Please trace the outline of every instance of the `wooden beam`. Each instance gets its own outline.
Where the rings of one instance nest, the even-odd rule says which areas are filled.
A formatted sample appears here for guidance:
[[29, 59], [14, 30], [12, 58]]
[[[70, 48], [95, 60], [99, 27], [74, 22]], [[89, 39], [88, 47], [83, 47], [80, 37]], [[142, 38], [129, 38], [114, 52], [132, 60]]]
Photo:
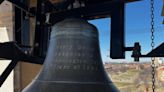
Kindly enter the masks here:
[[[125, 3], [125, 2], [121, 0], [122, 1], [115, 0], [117, 1], [110, 1], [103, 3], [99, 3], [83, 7], [79, 8], [75, 8], [70, 10], [66, 10], [56, 11], [50, 12], [50, 14], [51, 12], [50, 23], [54, 24], [54, 23], [59, 21], [63, 19], [72, 15], [78, 14], [81, 15], [82, 18], [89, 20], [101, 18], [108, 17], [110, 17], [111, 11], [113, 10], [113, 6], [114, 8], [117, 4], [117, 3], [121, 2]], [[130, 2], [135, 1], [140, 1], [138, 0], [125, 0], [129, 2], [132, 1]]]
[[125, 21], [124, 17], [125, 13], [124, 14], [125, 10], [125, 3], [119, 2], [116, 6], [112, 7], [114, 8], [111, 14], [111, 33], [110, 37], [111, 36], [110, 51], [110, 57], [113, 59], [124, 59], [125, 57], [125, 49], [124, 51], [125, 45], [125, 34], [124, 30], [125, 31], [124, 29], [125, 25]]

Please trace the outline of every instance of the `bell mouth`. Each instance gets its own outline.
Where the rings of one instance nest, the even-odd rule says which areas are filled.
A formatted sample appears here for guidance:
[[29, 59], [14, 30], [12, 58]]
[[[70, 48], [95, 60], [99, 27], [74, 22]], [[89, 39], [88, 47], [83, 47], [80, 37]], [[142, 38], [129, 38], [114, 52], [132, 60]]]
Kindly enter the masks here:
[[77, 81], [51, 81], [37, 80], [33, 80], [33, 81], [42, 83], [46, 84], [44, 83], [52, 84], [50, 83], [55, 84], [82, 84], [86, 85], [84, 84], [91, 85], [106, 85], [113, 84], [113, 82], [109, 81], [111, 82], [86, 82], [82, 81], [84, 82], [80, 81], [79, 82]]
[[34, 80], [31, 84], [28, 89], [24, 89], [24, 91], [22, 92], [53, 92], [51, 91], [56, 92], [119, 92], [119, 91], [114, 85], [111, 81], [111, 83], [106, 83], [90, 82], [74, 82], [58, 81], [42, 81]]

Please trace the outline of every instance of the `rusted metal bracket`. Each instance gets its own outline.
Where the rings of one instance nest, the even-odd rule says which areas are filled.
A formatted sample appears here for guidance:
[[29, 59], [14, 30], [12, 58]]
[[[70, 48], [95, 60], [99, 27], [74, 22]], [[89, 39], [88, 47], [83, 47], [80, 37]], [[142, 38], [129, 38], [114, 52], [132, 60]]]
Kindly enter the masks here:
[[139, 61], [139, 58], [143, 58], [154, 57], [164, 57], [164, 43], [163, 43], [156, 48], [147, 54], [146, 55], [142, 55], [141, 53], [141, 49], [139, 44], [134, 46], [132, 51], [133, 51], [132, 57], [133, 57], [135, 61]]
[[142, 55], [139, 57], [164, 57], [164, 43], [163, 43], [156, 48], [147, 54], [146, 55]]

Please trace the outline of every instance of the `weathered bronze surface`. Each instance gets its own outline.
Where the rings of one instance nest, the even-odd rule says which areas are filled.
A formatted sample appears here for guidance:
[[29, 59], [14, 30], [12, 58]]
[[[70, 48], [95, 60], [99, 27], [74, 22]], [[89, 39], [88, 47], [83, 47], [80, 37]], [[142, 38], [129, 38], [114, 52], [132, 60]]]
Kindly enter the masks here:
[[41, 70], [39, 74], [31, 84], [22, 91], [25, 92], [119, 92], [112, 82], [108, 77], [104, 69], [103, 64], [101, 58], [99, 44], [98, 32], [95, 26], [91, 25], [87, 21], [80, 19], [73, 18], [69, 18], [54, 25], [51, 34], [50, 43], [49, 48], [46, 59], [44, 63], [43, 69]]

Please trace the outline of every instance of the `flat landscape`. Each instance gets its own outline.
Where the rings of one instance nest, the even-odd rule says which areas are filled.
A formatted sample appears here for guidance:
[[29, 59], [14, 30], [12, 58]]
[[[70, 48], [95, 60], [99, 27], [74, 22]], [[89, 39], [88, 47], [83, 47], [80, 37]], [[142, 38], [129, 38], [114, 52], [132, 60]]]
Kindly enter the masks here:
[[[115, 64], [109, 63], [111, 64], [106, 64], [105, 66], [106, 70], [108, 73], [110, 77], [114, 83], [118, 88], [120, 91], [121, 92], [152, 92], [151, 89], [152, 91], [151, 87], [152, 83], [151, 76], [151, 69], [150, 64], [146, 63], [136, 63], [124, 64], [118, 63], [120, 64]], [[164, 81], [160, 81], [157, 77], [156, 75], [156, 92], [164, 92]]]

